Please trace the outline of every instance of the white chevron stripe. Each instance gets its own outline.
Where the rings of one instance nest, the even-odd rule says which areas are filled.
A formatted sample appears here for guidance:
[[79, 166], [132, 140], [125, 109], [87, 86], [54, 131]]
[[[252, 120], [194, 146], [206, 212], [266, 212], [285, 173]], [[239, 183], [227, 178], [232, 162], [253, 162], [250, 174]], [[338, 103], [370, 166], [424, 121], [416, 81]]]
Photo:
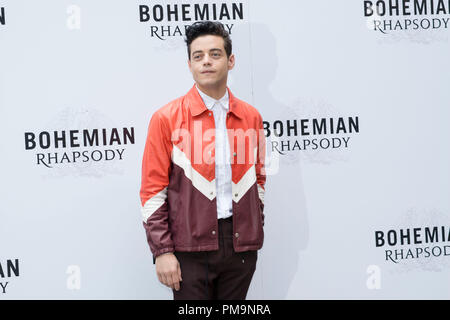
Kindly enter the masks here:
[[263, 204], [264, 206], [264, 198], [265, 190], [258, 184], [257, 183], [259, 197]]
[[148, 199], [144, 205], [141, 209], [141, 214], [142, 212], [144, 222], [147, 223], [148, 218], [158, 209], [162, 206], [167, 198], [167, 187], [160, 191], [160, 192], [149, 199]]
[[254, 147], [254, 156], [253, 160], [254, 164], [247, 171], [238, 183], [236, 185], [233, 181], [232, 184], [232, 197], [233, 201], [238, 202], [242, 197], [253, 185], [256, 181], [256, 176], [255, 165], [257, 157], [257, 147]]
[[173, 163], [174, 163], [182, 168], [184, 172], [186, 177], [192, 181], [193, 186], [197, 189], [210, 200], [214, 199], [216, 195], [216, 190], [215, 179], [209, 181], [204, 177], [197, 171], [192, 167], [191, 162], [181, 150], [175, 145], [173, 145], [172, 154], [172, 159]]
[[256, 181], [256, 178], [255, 165], [251, 166], [253, 167], [250, 167], [238, 183], [236, 185], [233, 181], [232, 184], [232, 197], [233, 201], [238, 202], [242, 197]]

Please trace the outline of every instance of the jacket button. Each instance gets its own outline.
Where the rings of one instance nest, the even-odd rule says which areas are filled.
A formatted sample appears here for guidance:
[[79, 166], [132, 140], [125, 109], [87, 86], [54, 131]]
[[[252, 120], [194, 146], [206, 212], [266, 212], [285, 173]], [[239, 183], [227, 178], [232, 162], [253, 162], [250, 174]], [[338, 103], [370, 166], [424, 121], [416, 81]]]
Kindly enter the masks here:
[[235, 233], [235, 237], [238, 238], [239, 237], [239, 233]]
[[216, 231], [214, 229], [211, 233], [213, 234], [211, 235], [215, 235], [216, 233]]

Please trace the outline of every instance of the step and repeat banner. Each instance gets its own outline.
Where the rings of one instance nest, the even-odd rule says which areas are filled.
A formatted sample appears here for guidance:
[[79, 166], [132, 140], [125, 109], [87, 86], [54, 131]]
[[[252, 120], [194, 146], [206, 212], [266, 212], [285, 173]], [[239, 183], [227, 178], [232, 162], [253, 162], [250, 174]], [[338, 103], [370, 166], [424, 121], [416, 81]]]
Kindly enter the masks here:
[[142, 223], [139, 194], [141, 163], [149, 120], [158, 108], [187, 92], [194, 83], [187, 64], [187, 52], [184, 40], [186, 27], [198, 20], [221, 21], [230, 33], [237, 65], [229, 74], [229, 88], [238, 97], [257, 107], [263, 117], [267, 143], [267, 177], [265, 201], [265, 244], [259, 252], [257, 267], [247, 299], [450, 299], [450, 125], [450, 4], [449, 0], [311, 1], [226, 0], [220, 1], [184, 0], [172, 1], [0, 0], [0, 299], [172, 299], [172, 292], [158, 281]]

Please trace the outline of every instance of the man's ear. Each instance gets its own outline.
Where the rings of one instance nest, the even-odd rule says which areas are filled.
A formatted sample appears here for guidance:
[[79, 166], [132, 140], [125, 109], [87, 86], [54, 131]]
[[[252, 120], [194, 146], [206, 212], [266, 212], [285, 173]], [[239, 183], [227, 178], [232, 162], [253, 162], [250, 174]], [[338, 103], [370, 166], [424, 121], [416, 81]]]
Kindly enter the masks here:
[[228, 70], [232, 70], [234, 68], [235, 62], [235, 58], [234, 54], [231, 54], [228, 60]]
[[188, 66], [190, 71], [192, 72], [191, 66], [191, 62], [189, 58], [188, 61]]

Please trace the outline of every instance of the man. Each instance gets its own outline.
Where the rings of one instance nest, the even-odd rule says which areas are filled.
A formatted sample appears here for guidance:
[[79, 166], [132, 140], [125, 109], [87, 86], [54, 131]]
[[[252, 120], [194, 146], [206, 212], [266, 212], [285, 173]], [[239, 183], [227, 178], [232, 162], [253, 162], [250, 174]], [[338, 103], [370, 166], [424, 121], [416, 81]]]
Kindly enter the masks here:
[[142, 180], [140, 193], [144, 226], [148, 242], [153, 255], [159, 281], [172, 289], [174, 299], [245, 299], [256, 266], [257, 252], [263, 245], [264, 205], [264, 188], [266, 177], [264, 169], [265, 139], [261, 115], [254, 107], [236, 98], [227, 87], [228, 71], [234, 68], [235, 61], [231, 40], [223, 25], [217, 22], [204, 21], [195, 23], [186, 30], [186, 38], [189, 68], [196, 83], [187, 94], [169, 103], [156, 111], [151, 118], [142, 162]]

